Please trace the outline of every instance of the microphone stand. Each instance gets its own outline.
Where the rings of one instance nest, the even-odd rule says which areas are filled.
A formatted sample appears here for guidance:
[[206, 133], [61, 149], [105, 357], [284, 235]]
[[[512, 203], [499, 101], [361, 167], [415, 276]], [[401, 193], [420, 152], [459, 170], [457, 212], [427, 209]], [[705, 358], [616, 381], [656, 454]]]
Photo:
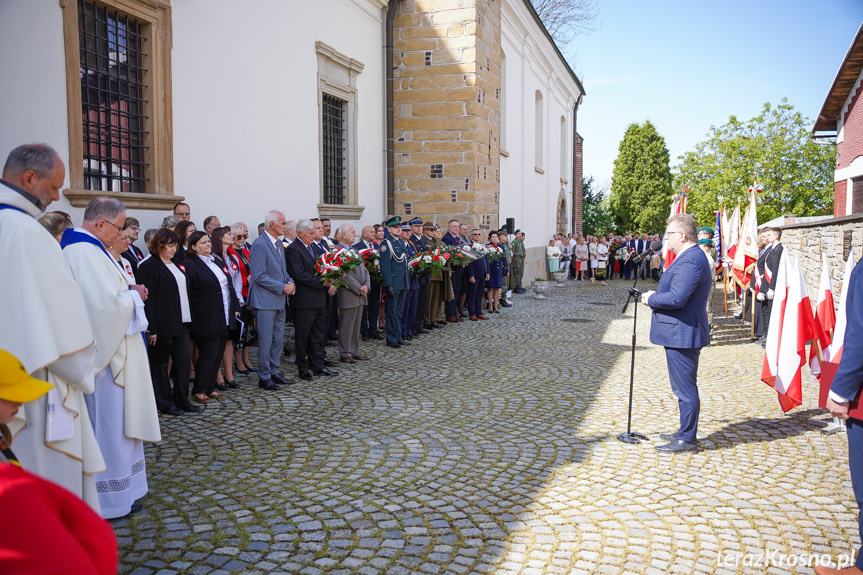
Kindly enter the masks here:
[[634, 383], [634, 373], [635, 359], [638, 300], [642, 293], [637, 289], [638, 273], [640, 267], [644, 259], [637, 264], [634, 282], [628, 293], [628, 297], [626, 303], [623, 308], [622, 313], [626, 313], [630, 300], [634, 303], [634, 310], [632, 340], [631, 357], [631, 370], [629, 390], [629, 399], [628, 412], [627, 431], [616, 436], [619, 441], [630, 444], [638, 444], [643, 440], [648, 440], [648, 436], [631, 430], [632, 411], [632, 407]]

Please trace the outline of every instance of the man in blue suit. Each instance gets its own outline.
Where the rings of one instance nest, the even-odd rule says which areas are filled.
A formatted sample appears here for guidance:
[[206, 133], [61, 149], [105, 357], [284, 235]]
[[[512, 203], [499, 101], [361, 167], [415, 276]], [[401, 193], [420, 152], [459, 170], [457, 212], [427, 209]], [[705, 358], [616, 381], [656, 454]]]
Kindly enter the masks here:
[[249, 304], [255, 311], [259, 350], [259, 387], [268, 390], [278, 390], [277, 384], [287, 385], [294, 382], [283, 377], [279, 371], [281, 354], [283, 350], [287, 297], [295, 292], [295, 284], [287, 272], [284, 247], [280, 238], [285, 234], [286, 222], [285, 216], [280, 212], [272, 210], [265, 217], [265, 230], [254, 242], [250, 251], [251, 274], [249, 285]]
[[[849, 403], [859, 395], [863, 378], [863, 266], [857, 264], [850, 276], [846, 307], [847, 322], [840, 364], [830, 388], [829, 396], [826, 406], [832, 415], [846, 420], [849, 452], [849, 465], [853, 488], [858, 509], [858, 529], [863, 536], [863, 516], [859, 513], [859, 509], [863, 506], [863, 420], [849, 417]], [[820, 575], [842, 574], [847, 575], [863, 573], [863, 548], [857, 555], [855, 565], [844, 569], [835, 569], [827, 567], [815, 567], [815, 572]]]
[[671, 442], [655, 447], [659, 452], [672, 453], [697, 450], [696, 436], [700, 405], [697, 383], [697, 371], [701, 348], [709, 344], [708, 320], [706, 307], [711, 291], [712, 274], [706, 256], [697, 246], [697, 226], [691, 214], [680, 214], [667, 219], [666, 237], [668, 248], [676, 254], [675, 260], [662, 276], [656, 291], [649, 291], [642, 294], [642, 302], [653, 310], [650, 334], [650, 342], [665, 347], [670, 382], [673, 394], [678, 398], [680, 414], [680, 427], [674, 434], [661, 434], [662, 438]]

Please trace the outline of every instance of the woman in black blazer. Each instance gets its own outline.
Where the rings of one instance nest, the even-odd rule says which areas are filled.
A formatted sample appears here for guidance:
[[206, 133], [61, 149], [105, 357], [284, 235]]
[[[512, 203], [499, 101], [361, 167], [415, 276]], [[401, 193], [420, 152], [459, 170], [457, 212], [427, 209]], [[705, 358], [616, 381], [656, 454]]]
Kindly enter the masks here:
[[[185, 274], [182, 264], [178, 266], [171, 260], [179, 246], [179, 236], [167, 229], [159, 229], [153, 237], [148, 248], [152, 256], [140, 264], [137, 271], [137, 280], [147, 287], [149, 294], [145, 304], [145, 311], [149, 324], [147, 334], [151, 374], [158, 409], [163, 413], [180, 416], [183, 412], [197, 412], [202, 408], [193, 406], [188, 399], [191, 356], [189, 329], [191, 317]], [[169, 354], [173, 360], [174, 380], [173, 391], [169, 380], [167, 363]]]
[[239, 305], [231, 283], [230, 273], [225, 262], [220, 257], [211, 255], [211, 243], [209, 235], [201, 231], [196, 231], [189, 237], [189, 248], [183, 263], [187, 274], [192, 323], [191, 328], [191, 336], [198, 346], [198, 358], [195, 366], [196, 378], [192, 393], [194, 400], [206, 404], [211, 398], [218, 399], [225, 396], [215, 389], [218, 370], [228, 338], [228, 330], [235, 328]]

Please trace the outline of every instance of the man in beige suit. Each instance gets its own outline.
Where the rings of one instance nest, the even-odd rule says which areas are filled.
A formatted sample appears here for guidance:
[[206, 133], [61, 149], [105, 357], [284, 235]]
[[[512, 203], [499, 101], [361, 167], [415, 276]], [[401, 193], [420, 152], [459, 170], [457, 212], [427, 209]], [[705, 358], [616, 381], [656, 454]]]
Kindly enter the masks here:
[[[347, 286], [339, 288], [337, 295], [337, 305], [339, 312], [339, 336], [338, 345], [341, 363], [354, 363], [358, 360], [366, 360], [370, 358], [359, 353], [358, 346], [360, 335], [363, 306], [367, 303], [367, 295], [370, 289], [370, 276], [364, 265], [360, 265], [346, 275]], [[344, 224], [337, 229], [340, 247], [350, 251], [356, 239], [356, 230], [349, 224]]]

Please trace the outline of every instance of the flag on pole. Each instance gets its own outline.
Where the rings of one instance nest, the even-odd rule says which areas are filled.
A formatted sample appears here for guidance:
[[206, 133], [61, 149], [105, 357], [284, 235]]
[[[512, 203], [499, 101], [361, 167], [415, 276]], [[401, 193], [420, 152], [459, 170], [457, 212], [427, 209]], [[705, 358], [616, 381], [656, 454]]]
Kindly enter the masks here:
[[726, 245], [726, 266], [730, 269], [733, 261], [739, 239], [740, 217], [740, 207], [738, 203], [729, 219], [726, 234], [727, 234]]
[[[688, 187], [684, 187], [680, 195], [676, 194], [672, 195], [672, 200], [669, 218], [679, 214], [686, 213], [686, 196], [689, 189]], [[664, 262], [664, 269], [668, 268], [674, 260], [675, 256], [674, 252], [670, 251], [667, 246], [667, 242], [663, 241], [662, 255]]]
[[[771, 313], [761, 379], [776, 390], [783, 412], [787, 412], [802, 403], [802, 367], [806, 361], [806, 343], [814, 337], [813, 329], [814, 319], [802, 271], [797, 256], [793, 263], [781, 261], [788, 259], [784, 249], [779, 265], [776, 288]], [[786, 294], [780, 295], [780, 289]]]
[[[822, 253], [822, 269], [817, 298], [814, 327], [815, 333], [815, 339], [810, 347], [810, 353], [809, 362], [812, 375], [820, 376], [821, 371], [820, 360], [826, 358], [827, 351], [830, 345], [836, 323], [836, 319], [830, 274], [830, 268], [827, 253]], [[821, 353], [819, 358], [819, 348]]]
[[851, 249], [845, 268], [841, 290], [839, 307], [832, 338], [830, 345], [824, 353], [824, 362], [828, 361], [838, 364], [841, 358], [847, 321], [847, 295], [850, 284], [850, 277], [855, 265], [855, 258], [854, 251]]
[[713, 238], [713, 243], [717, 253], [716, 267], [718, 268], [722, 265], [723, 249], [723, 243], [722, 238], [723, 230], [722, 226], [723, 224], [722, 211], [721, 207], [720, 210], [715, 212], [716, 217], [715, 224], [715, 232]]
[[761, 190], [754, 188], [749, 188], [749, 202], [744, 215], [744, 222], [739, 234], [738, 242], [733, 257], [731, 271], [736, 282], [743, 288], [747, 288], [750, 282], [750, 273], [758, 258], [758, 250], [757, 237], [758, 231], [756, 193]]

